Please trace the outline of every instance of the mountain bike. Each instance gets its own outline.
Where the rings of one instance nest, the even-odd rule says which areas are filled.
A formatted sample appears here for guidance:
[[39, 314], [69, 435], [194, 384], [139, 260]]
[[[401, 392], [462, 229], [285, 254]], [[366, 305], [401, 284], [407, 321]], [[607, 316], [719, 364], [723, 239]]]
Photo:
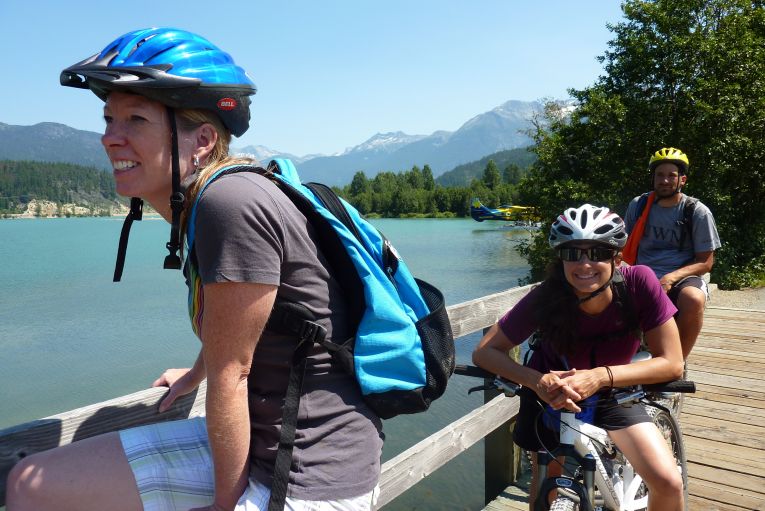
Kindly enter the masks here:
[[[611, 440], [605, 430], [580, 420], [575, 413], [563, 410], [560, 414], [560, 442], [558, 448], [538, 451], [538, 489], [536, 497], [535, 511], [595, 511], [600, 510], [623, 511], [638, 511], [647, 509], [648, 490], [642, 479], [623, 454]], [[642, 403], [669, 445], [683, 479], [684, 492], [687, 502], [687, 472], [685, 451], [678, 422], [667, 408], [648, 397], [659, 393], [674, 392], [682, 393], [695, 392], [695, 383], [679, 380], [663, 384], [638, 385], [616, 389], [611, 394], [619, 405], [626, 406]], [[520, 389], [520, 385], [473, 366], [457, 365], [455, 374], [485, 378], [485, 385], [472, 388], [468, 391], [495, 389], [510, 397], [515, 396]], [[548, 466], [552, 463], [558, 463], [557, 456], [565, 456], [564, 475], [548, 477]], [[555, 496], [551, 504], [547, 501], [551, 493]]]

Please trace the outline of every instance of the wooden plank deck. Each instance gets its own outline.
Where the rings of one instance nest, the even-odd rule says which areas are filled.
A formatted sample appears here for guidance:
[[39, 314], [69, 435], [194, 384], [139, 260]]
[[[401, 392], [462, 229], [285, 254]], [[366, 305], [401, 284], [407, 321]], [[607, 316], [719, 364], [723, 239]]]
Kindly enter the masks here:
[[705, 323], [698, 341], [689, 358], [688, 378], [697, 383], [697, 394], [685, 396], [681, 420], [687, 452], [689, 477], [689, 509], [694, 511], [719, 510], [765, 510], [765, 388], [762, 383], [765, 372], [765, 311], [757, 311], [709, 307], [705, 314]]
[[[765, 360], [765, 311], [710, 307], [706, 310], [704, 327], [688, 362], [688, 378], [697, 383], [697, 394], [686, 395], [681, 416], [681, 425], [687, 452], [689, 479], [688, 510], [695, 511], [765, 510]], [[527, 510], [526, 496], [522, 488], [511, 486], [484, 509], [490, 511]]]

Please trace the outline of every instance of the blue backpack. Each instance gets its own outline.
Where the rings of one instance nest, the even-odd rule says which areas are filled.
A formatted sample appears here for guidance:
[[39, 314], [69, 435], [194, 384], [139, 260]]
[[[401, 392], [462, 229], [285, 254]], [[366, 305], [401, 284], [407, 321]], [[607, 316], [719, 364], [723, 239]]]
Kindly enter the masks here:
[[314, 342], [321, 344], [346, 371], [354, 376], [369, 407], [383, 419], [427, 410], [431, 402], [442, 395], [455, 366], [455, 351], [452, 333], [442, 293], [432, 285], [414, 278], [389, 241], [349, 204], [340, 198], [327, 186], [315, 183], [302, 184], [291, 160], [278, 159], [271, 162], [267, 170], [252, 166], [237, 166], [220, 169], [201, 189], [191, 210], [187, 233], [188, 251], [193, 251], [194, 227], [198, 201], [207, 186], [222, 175], [241, 171], [257, 172], [270, 177], [312, 224], [318, 236], [318, 244], [331, 266], [330, 272], [339, 282], [348, 299], [355, 325], [355, 336], [349, 339], [325, 339], [326, 332], [301, 304], [277, 301], [265, 329], [294, 336], [300, 339], [294, 355], [284, 408], [281, 434], [272, 489], [272, 504], [286, 494], [286, 482], [290, 466], [303, 373], [307, 354]]

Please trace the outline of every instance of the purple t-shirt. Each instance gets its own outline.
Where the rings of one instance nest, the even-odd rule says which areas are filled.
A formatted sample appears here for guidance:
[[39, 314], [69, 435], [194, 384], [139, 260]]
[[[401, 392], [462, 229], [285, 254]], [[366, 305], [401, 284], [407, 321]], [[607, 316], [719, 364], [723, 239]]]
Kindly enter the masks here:
[[[580, 340], [576, 352], [566, 357], [569, 368], [586, 369], [607, 365], [619, 365], [628, 363], [639, 348], [640, 340], [631, 332], [615, 338], [608, 335], [624, 331], [626, 327], [624, 315], [617, 303], [613, 300], [605, 310], [596, 315], [590, 315], [580, 310], [577, 319]], [[621, 269], [641, 329], [644, 333], [663, 324], [678, 311], [667, 296], [650, 267], [638, 265]], [[499, 320], [499, 325], [503, 332], [514, 345], [519, 345], [537, 330], [538, 326], [533, 304], [540, 288], [534, 288]], [[540, 348], [532, 357], [529, 366], [544, 372], [553, 369], [564, 369], [561, 359], [552, 349], [549, 343], [542, 342]], [[594, 356], [595, 364], [591, 364]]]

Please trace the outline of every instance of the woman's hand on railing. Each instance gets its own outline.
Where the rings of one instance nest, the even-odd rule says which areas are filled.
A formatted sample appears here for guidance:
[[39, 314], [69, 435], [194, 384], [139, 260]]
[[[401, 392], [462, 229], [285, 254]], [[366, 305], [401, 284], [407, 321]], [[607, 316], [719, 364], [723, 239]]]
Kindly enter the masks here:
[[168, 369], [156, 380], [152, 383], [152, 387], [169, 387], [169, 391], [160, 403], [159, 408], [160, 413], [167, 411], [178, 397], [191, 393], [198, 387], [200, 382], [193, 374], [190, 368], [175, 368]]

